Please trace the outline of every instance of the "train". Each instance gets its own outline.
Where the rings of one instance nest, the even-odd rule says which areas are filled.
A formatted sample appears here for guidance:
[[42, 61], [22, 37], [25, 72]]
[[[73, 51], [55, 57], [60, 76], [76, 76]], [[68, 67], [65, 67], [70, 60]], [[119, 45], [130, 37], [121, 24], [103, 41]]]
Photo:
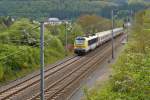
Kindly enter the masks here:
[[[95, 49], [101, 45], [102, 45], [106, 42], [112, 39], [112, 30], [108, 30], [108, 31], [99, 32], [92, 35], [86, 36], [79, 36], [75, 38], [74, 47], [74, 53], [80, 56], [80, 55], [84, 55], [90, 51], [91, 51]], [[124, 29], [121, 27], [119, 28], [117, 28], [113, 29], [113, 34], [114, 32], [113, 36], [114, 38], [118, 36], [119, 35], [120, 35], [124, 33]]]

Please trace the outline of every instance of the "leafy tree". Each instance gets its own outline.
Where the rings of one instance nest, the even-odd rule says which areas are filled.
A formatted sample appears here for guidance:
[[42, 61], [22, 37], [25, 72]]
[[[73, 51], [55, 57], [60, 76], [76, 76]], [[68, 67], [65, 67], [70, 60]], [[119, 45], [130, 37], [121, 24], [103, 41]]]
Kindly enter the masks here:
[[110, 21], [107, 19], [99, 16], [93, 15], [84, 15], [86, 16], [82, 16], [78, 18], [77, 22], [80, 26], [81, 24], [81, 28], [82, 27], [84, 32], [86, 33], [84, 34], [91, 34], [105, 30], [112, 28], [111, 27], [111, 21]]
[[137, 50], [138, 50], [143, 53], [146, 53], [146, 49], [148, 44], [150, 44], [148, 42], [150, 37], [149, 32], [149, 30], [147, 30], [146, 31], [144, 22], [146, 13], [145, 11], [142, 11], [136, 15], [136, 18], [135, 23], [133, 29], [133, 34], [134, 32], [133, 36], [136, 41], [136, 44], [135, 45], [137, 46]]

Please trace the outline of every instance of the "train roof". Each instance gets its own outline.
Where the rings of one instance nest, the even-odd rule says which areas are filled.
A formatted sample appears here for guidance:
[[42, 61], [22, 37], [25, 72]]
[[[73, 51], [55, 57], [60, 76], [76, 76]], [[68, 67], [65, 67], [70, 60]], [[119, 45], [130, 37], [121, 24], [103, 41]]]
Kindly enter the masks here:
[[79, 39], [89, 40], [97, 37], [96, 35], [93, 35], [89, 36], [78, 36], [76, 39], [76, 40]]
[[[75, 39], [78, 40], [76, 39], [80, 39], [83, 40], [81, 39], [88, 40], [98, 37], [96, 36], [104, 36], [108, 34], [111, 34], [112, 32], [112, 30], [107, 30], [109, 31], [106, 31], [95, 33], [95, 35], [85, 36], [79, 36]], [[117, 28], [113, 29], [113, 32], [118, 32], [123, 31], [123, 28]]]
[[[105, 31], [96, 33], [96, 35], [103, 36], [109, 34], [113, 33], [112, 32], [112, 30], [107, 30], [109, 31]], [[123, 31], [123, 28], [117, 28], [113, 29], [113, 32], [118, 32]]]

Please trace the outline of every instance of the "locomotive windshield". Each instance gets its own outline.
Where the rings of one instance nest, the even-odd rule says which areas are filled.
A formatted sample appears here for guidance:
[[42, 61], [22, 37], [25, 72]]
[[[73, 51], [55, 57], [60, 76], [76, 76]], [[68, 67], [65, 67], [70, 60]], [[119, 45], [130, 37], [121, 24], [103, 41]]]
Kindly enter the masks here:
[[77, 38], [75, 41], [76, 44], [84, 44], [85, 39], [83, 38]]

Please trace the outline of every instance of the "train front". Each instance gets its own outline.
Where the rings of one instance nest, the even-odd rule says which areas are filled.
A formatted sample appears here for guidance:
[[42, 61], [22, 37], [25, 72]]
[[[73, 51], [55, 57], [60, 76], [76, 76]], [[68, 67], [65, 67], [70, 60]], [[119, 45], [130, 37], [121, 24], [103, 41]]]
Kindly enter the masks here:
[[87, 47], [86, 38], [84, 37], [78, 37], [75, 39], [74, 46], [74, 53], [78, 55], [82, 55], [86, 53], [87, 52], [87, 48], [85, 47]]

